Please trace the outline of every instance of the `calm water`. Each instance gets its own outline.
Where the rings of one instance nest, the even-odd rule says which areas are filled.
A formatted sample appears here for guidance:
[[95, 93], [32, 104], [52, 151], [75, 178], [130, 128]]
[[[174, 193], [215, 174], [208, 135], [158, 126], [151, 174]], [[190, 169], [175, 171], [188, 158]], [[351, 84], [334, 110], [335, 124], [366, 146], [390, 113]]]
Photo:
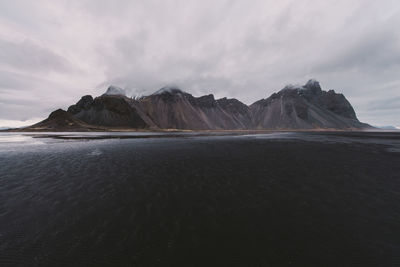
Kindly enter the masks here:
[[281, 133], [235, 136], [197, 136], [193, 134], [183, 134], [179, 137], [160, 137], [158, 133], [145, 133], [146, 138], [138, 138], [139, 132], [133, 136], [129, 133], [59, 133], [35, 135], [0, 133], [0, 266], [400, 266], [400, 133]]

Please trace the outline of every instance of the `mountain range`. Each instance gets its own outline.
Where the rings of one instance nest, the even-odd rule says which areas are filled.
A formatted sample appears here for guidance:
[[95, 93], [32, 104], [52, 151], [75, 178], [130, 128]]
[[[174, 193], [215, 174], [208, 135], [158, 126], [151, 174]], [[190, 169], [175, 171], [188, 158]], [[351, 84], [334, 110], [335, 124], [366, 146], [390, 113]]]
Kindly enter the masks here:
[[75, 104], [70, 106], [67, 111], [59, 109], [51, 113], [47, 119], [27, 128], [29, 130], [42, 130], [83, 131], [117, 129], [143, 129], [158, 130], [165, 129], [198, 130], [281, 130], [302, 129], [306, 130], [317, 129], [357, 129], [372, 128], [372, 126], [359, 121], [353, 108], [343, 94], [337, 93], [333, 90], [324, 91], [317, 80], [309, 80], [304, 86], [288, 86], [267, 98], [257, 101], [249, 106], [236, 99], [224, 98], [216, 99], [212, 94], [196, 97], [176, 87], [164, 87], [150, 95], [137, 98], [129, 98], [121, 88], [110, 86], [104, 94], [94, 98], [89, 95], [85, 95]]

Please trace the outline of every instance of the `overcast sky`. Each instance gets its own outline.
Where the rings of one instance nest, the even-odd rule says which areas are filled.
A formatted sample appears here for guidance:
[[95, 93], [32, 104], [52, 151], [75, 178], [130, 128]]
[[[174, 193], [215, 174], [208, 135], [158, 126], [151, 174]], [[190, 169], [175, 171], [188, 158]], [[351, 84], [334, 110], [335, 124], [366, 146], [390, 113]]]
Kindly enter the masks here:
[[183, 1], [83, 0], [76, 1], [36, 0], [0, 0], [0, 126], [15, 126], [47, 117], [52, 110], [59, 108], [65, 109], [86, 94], [101, 95], [110, 84], [125, 88], [132, 94], [149, 94], [165, 85], [174, 84], [196, 96], [212, 93], [217, 97], [227, 96], [237, 98], [247, 104], [266, 97], [288, 84], [304, 84], [310, 77], [319, 80], [324, 90], [333, 89], [344, 94], [353, 105], [360, 120], [375, 125], [400, 125], [400, 2], [396, 0], [331, 0], [273, 0], [251, 1], [209, 0]]

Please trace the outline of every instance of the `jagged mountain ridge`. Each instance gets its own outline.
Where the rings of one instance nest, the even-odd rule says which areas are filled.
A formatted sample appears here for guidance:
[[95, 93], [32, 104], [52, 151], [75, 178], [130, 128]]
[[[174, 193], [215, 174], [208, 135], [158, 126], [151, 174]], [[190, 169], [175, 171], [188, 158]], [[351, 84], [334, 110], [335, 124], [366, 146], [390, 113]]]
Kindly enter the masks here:
[[343, 94], [337, 94], [334, 90], [323, 91], [317, 81], [311, 79], [303, 86], [288, 86], [267, 98], [257, 101], [249, 106], [236, 99], [221, 98], [216, 100], [212, 94], [196, 97], [176, 87], [164, 87], [150, 95], [135, 99], [124, 96], [123, 90], [107, 89], [113, 94], [107, 94], [94, 98], [88, 95], [82, 97], [76, 104], [69, 107], [67, 113], [72, 115], [76, 119], [86, 124], [98, 126], [134, 128], [139, 129], [178, 129], [201, 130], [226, 130], [279, 129], [353, 129], [370, 128], [369, 124], [359, 123], [354, 110]]
[[155, 93], [138, 99], [132, 99], [122, 95], [103, 95], [94, 99], [90, 96], [85, 96], [80, 99], [78, 103], [69, 107], [68, 112], [78, 119], [93, 125], [139, 128], [182, 129], [193, 129], [197, 130], [208, 129], [248, 129], [251, 125], [251, 117], [249, 107], [235, 99], [229, 99], [225, 98], [216, 100], [212, 94], [199, 97], [195, 97], [177, 88], [162, 88]]
[[[216, 100], [212, 94], [199, 97], [195, 97], [185, 92], [176, 90], [165, 90], [160, 93], [151, 95], [140, 99], [138, 105], [154, 123], [158, 128], [191, 129], [201, 130], [202, 129], [244, 129], [248, 128], [251, 118], [249, 108], [239, 101], [231, 99], [220, 100]], [[242, 112], [234, 112], [233, 106], [244, 105], [246, 109]], [[221, 101], [230, 102], [231, 108], [226, 104], [222, 104]]]
[[275, 129], [302, 129], [325, 128], [341, 129], [354, 128], [366, 128], [370, 127], [369, 125], [359, 122], [353, 108], [343, 94], [337, 94], [334, 90], [324, 91], [321, 88], [319, 82], [313, 80], [309, 80], [306, 85], [300, 87], [288, 86], [276, 93], [265, 99], [260, 100], [250, 105], [253, 116], [253, 124], [256, 129], [262, 129], [266, 128]]

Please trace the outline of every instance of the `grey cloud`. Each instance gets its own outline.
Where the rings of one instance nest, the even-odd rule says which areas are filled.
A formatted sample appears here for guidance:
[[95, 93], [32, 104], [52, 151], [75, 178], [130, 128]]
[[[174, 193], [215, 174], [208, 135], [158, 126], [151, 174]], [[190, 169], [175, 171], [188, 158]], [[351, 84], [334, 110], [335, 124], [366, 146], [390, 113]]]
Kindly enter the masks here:
[[17, 73], [18, 72], [0, 70], [0, 119], [23, 120], [40, 117], [47, 117], [50, 111], [60, 107], [64, 108], [74, 101], [74, 97], [68, 94], [71, 89], [61, 84], [39, 77], [33, 75]]
[[37, 72], [47, 72], [52, 71], [67, 72], [73, 69], [68, 61], [68, 60], [46, 48], [37, 45], [27, 40], [20, 42], [12, 42], [4, 40], [0, 40], [0, 64], [17, 69], [24, 69], [28, 71]]
[[[372, 110], [374, 111], [379, 110], [385, 111], [388, 110], [400, 110], [400, 97], [389, 97], [391, 98], [386, 98], [382, 100], [379, 100], [371, 102], [368, 105], [371, 111]], [[396, 114], [398, 114], [397, 111]]]
[[378, 72], [386, 71], [391, 68], [400, 69], [400, 55], [399, 36], [394, 35], [391, 31], [383, 33], [379, 32], [375, 33], [371, 33], [359, 39], [354, 45], [342, 52], [337, 53], [334, 58], [329, 57], [325, 62], [316, 67], [316, 71], [327, 72], [340, 71], [354, 69], [360, 71], [368, 72], [374, 74]]
[[[0, 100], [11, 103], [0, 108], [0, 119], [24, 117], [28, 113], [46, 117], [48, 109], [67, 106], [85, 94], [102, 94], [110, 83], [125, 88], [132, 94], [149, 94], [166, 84], [175, 84], [196, 95], [212, 93], [217, 97], [234, 97], [248, 104], [265, 97], [291, 83], [304, 83], [310, 78], [319, 79], [324, 89], [334, 89], [345, 94], [354, 106], [361, 120], [374, 124], [383, 121], [387, 124], [400, 125], [399, 118], [386, 110], [391, 106], [393, 113], [398, 112], [396, 99], [400, 96], [400, 52], [399, 41], [400, 7], [397, 1], [347, 0], [324, 1], [314, 0], [295, 1], [291, 0], [276, 1], [268, 0], [241, 1], [219, 0], [120, 1], [93, 0], [59, 1], [41, 0], [34, 3], [30, 1], [17, 0], [0, 4]], [[24, 6], [28, 6], [33, 12], [27, 12]], [[19, 100], [27, 105], [18, 105]], [[32, 40], [23, 42], [14, 40]]]

